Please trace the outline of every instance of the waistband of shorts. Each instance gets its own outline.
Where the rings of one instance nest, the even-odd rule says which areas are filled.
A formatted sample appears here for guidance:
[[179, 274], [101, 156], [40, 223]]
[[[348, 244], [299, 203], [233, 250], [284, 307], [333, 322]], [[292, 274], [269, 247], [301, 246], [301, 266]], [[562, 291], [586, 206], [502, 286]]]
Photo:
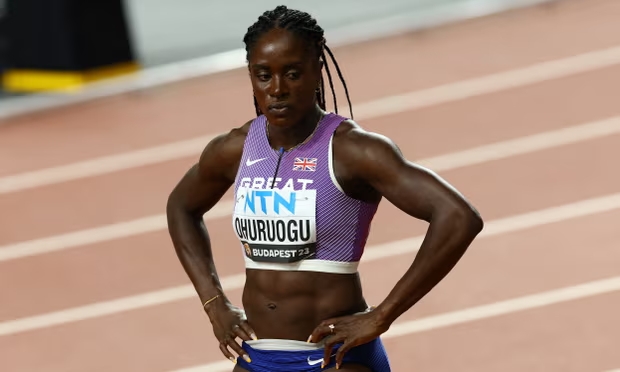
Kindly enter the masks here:
[[319, 349], [323, 347], [322, 343], [309, 343], [304, 341], [281, 339], [261, 339], [257, 340], [244, 341], [247, 345], [256, 350], [277, 351], [311, 351]]
[[[260, 339], [254, 340], [244, 341], [247, 345], [256, 350], [286, 351], [310, 351], [320, 349], [324, 347], [324, 342], [315, 343], [311, 343], [304, 341], [284, 339]], [[372, 311], [374, 307], [370, 307], [364, 311], [353, 314], [354, 315], [363, 314]]]

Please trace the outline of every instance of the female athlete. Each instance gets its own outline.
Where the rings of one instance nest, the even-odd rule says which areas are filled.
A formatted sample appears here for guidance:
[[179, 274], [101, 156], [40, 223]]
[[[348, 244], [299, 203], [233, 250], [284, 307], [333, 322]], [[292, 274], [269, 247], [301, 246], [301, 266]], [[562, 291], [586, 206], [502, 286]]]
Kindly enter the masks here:
[[[244, 37], [257, 117], [208, 143], [199, 160], [184, 176], [170, 194], [167, 205], [169, 232], [181, 264], [192, 282], [211, 322], [222, 353], [236, 363], [232, 372], [316, 371], [389, 372], [390, 365], [380, 337], [398, 317], [424, 297], [454, 266], [483, 227], [480, 215], [453, 187], [432, 172], [406, 160], [390, 139], [364, 130], [350, 118], [338, 115], [335, 95], [326, 53], [330, 55], [349, 98], [344, 79], [316, 21], [307, 13], [280, 6], [260, 16]], [[430, 223], [426, 236], [412, 265], [379, 305], [370, 309], [363, 296], [357, 268], [364, 249], [372, 219], [383, 197], [410, 216]], [[239, 241], [246, 268], [246, 282], [242, 297], [243, 311], [231, 303], [221, 287], [212, 256], [212, 248], [202, 216], [214, 206], [232, 185], [234, 189], [235, 205], [231, 223]], [[334, 99], [335, 113], [326, 111], [324, 89], [323, 68], [327, 75]]]

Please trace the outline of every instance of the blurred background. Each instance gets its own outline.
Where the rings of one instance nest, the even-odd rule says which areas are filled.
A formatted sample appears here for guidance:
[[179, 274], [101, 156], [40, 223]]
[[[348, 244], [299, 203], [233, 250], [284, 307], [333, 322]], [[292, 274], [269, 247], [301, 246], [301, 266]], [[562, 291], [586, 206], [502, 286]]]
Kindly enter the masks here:
[[[0, 0], [0, 72], [5, 76], [0, 87], [1, 97], [9, 97], [31, 93], [71, 89], [70, 80], [90, 78], [94, 71], [105, 70], [97, 77], [110, 77], [122, 73], [135, 71], [133, 67], [149, 68], [236, 50], [243, 47], [242, 36], [259, 13], [279, 5], [279, 1], [244, 1], [228, 2], [204, 0], [178, 0], [174, 2], [162, 0], [96, 0], [85, 2], [70, 0], [58, 0], [51, 2], [36, 0], [9, 1]], [[296, 0], [284, 2], [291, 7], [303, 7], [320, 19], [332, 45], [344, 44], [381, 37], [388, 34], [414, 30], [518, 7], [547, 2], [547, 0], [394, 0], [379, 2], [369, 0], [307, 1]], [[51, 78], [54, 73], [63, 73], [74, 75]], [[21, 78], [27, 71], [31, 75]]]
[[[222, 355], [190, 282], [179, 264], [167, 232], [165, 204], [171, 190], [213, 137], [254, 117], [242, 38], [261, 13], [282, 4], [309, 12], [318, 20], [345, 76], [356, 120], [364, 127], [392, 138], [407, 158], [434, 171], [456, 187], [476, 206], [485, 220], [485, 229], [450, 275], [393, 325], [383, 338], [395, 372], [619, 372], [620, 362], [620, 241], [617, 222], [620, 218], [620, 104], [620, 0], [280, 0], [0, 0], [0, 345], [0, 372], [230, 372], [234, 366]], [[384, 200], [379, 208], [359, 270], [368, 302], [378, 305], [408, 269], [428, 228]], [[204, 217], [210, 232], [219, 275], [230, 301], [240, 306], [244, 281], [242, 257], [230, 223], [231, 192]], [[339, 114], [349, 114], [341, 82], [335, 80]], [[327, 91], [327, 110], [336, 110]]]

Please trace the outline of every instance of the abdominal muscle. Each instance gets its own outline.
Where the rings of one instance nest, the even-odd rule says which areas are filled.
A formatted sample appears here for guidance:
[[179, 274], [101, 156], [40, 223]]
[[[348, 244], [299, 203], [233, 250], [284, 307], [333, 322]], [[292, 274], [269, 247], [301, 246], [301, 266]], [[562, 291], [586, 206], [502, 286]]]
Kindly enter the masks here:
[[259, 339], [282, 339], [306, 341], [317, 325], [326, 319], [365, 311], [368, 307], [362, 293], [360, 279], [358, 274], [337, 274], [301, 271], [280, 271], [247, 269], [246, 274], [246, 282], [242, 299], [248, 322], [255, 332]]

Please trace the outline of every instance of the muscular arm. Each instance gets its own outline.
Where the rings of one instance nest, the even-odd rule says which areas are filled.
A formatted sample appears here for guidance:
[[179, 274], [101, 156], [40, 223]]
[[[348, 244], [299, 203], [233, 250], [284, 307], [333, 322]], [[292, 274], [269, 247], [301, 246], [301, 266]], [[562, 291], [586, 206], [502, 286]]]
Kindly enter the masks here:
[[433, 172], [406, 160], [390, 140], [382, 136], [365, 132], [360, 129], [351, 129], [340, 137], [335, 155], [347, 170], [348, 176], [358, 182], [363, 182], [401, 210], [413, 217], [429, 222], [428, 230], [414, 262], [381, 304], [375, 309], [381, 322], [387, 327], [422, 298], [450, 272], [483, 227], [482, 219], [473, 206], [453, 187]]
[[247, 131], [242, 127], [212, 140], [205, 148], [197, 164], [191, 167], [169, 195], [166, 209], [169, 233], [178, 257], [185, 271], [193, 284], [202, 303], [219, 294], [228, 302], [222, 290], [214, 263], [209, 235], [202, 216], [215, 205], [232, 185], [242, 152], [244, 138]]

